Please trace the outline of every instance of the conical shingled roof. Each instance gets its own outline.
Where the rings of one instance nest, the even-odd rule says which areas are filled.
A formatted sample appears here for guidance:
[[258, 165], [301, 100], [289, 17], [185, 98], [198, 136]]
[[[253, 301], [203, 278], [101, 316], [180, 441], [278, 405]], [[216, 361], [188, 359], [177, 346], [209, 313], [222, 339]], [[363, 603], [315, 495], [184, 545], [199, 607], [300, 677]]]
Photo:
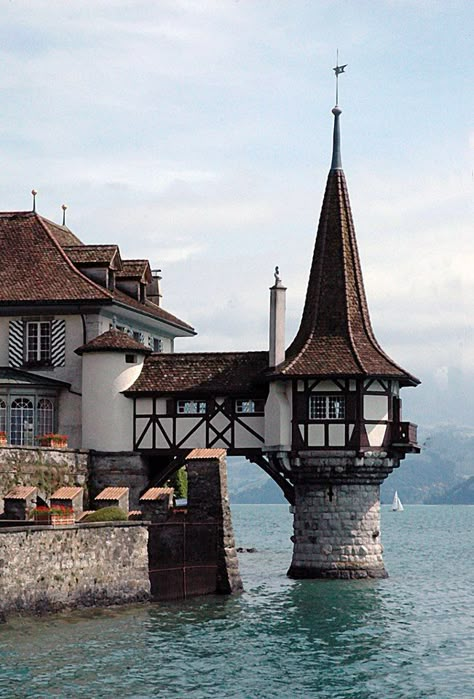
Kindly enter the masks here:
[[338, 120], [341, 111], [337, 107], [333, 111], [335, 118], [334, 150], [332, 167], [329, 173], [318, 228], [303, 314], [298, 333], [286, 352], [286, 360], [273, 372], [285, 376], [372, 375], [398, 378], [402, 384], [416, 384], [420, 381], [404, 370], [385, 354], [377, 342], [372, 329], [365, 294], [347, 185], [340, 161]]

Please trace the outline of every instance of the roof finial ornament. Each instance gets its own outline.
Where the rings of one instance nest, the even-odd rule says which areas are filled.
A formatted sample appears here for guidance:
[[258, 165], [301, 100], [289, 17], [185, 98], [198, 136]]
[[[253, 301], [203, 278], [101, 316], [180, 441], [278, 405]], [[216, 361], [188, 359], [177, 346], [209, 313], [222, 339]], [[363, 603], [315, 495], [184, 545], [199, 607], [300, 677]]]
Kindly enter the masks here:
[[32, 188], [31, 193], [33, 197], [33, 206], [32, 211], [35, 212], [36, 212], [36, 200], [37, 190], [33, 189]]
[[279, 266], [276, 266], [274, 272], [275, 284], [277, 284], [282, 281], [279, 275], [280, 274], [279, 270]]
[[68, 207], [66, 204], [62, 204], [61, 209], [62, 207], [63, 214], [62, 221], [62, 225], [65, 226], [66, 224], [66, 211]]
[[337, 56], [336, 65], [333, 69], [335, 73], [336, 83], [336, 99], [335, 106], [338, 107], [338, 83], [339, 75], [345, 71], [343, 70], [347, 67], [347, 63], [341, 66], [339, 66], [338, 55], [338, 48], [337, 50]]

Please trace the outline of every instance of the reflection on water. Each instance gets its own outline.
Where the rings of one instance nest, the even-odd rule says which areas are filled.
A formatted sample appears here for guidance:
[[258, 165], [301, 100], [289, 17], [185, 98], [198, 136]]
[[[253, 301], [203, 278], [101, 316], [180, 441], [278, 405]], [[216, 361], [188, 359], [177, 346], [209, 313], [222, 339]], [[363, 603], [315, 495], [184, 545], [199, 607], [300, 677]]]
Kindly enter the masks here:
[[471, 699], [473, 639], [474, 633], [471, 606], [472, 554], [474, 508], [407, 508], [402, 517], [383, 511], [383, 536], [390, 579], [365, 581], [292, 581], [285, 576], [291, 556], [291, 522], [286, 506], [241, 506], [233, 511], [237, 542], [242, 547], [257, 547], [257, 553], [240, 555], [241, 567], [246, 593], [236, 598], [213, 597], [190, 600], [183, 604], [165, 604], [51, 617], [38, 620], [12, 620], [0, 628], [0, 697], [22, 699], [102, 697], [172, 697], [257, 699], [262, 698], [404, 698]]

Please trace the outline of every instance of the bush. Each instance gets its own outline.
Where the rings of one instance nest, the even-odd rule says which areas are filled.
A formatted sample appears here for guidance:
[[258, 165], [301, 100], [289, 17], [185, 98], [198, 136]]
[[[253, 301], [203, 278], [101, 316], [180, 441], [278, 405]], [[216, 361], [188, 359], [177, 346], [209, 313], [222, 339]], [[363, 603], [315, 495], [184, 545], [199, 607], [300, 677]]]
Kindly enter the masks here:
[[186, 470], [183, 466], [171, 476], [167, 484], [170, 487], [174, 487], [174, 497], [177, 499], [186, 499], [188, 490], [187, 474]]
[[127, 513], [120, 508], [116, 506], [111, 506], [107, 507], [101, 508], [87, 515], [80, 523], [96, 522], [119, 521], [128, 521], [128, 517]]

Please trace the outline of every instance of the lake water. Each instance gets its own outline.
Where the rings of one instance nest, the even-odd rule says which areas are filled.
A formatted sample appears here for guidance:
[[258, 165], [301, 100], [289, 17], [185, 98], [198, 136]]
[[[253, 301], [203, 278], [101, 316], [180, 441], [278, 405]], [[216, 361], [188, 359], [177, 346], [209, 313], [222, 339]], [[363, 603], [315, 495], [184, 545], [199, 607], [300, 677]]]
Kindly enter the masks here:
[[415, 699], [426, 697], [441, 699], [472, 699], [474, 695], [474, 628], [473, 613], [474, 565], [474, 506], [407, 506], [402, 514], [382, 507], [382, 536], [389, 579], [374, 581], [290, 581], [285, 574], [291, 558], [291, 518], [285, 505], [242, 505], [232, 507], [237, 546], [256, 547], [258, 552], [239, 555], [246, 593], [234, 598], [206, 597], [181, 603], [82, 613], [31, 620], [12, 620], [0, 627], [0, 699], [75, 699], [95, 697], [159, 698], [228, 699], [291, 698]]

